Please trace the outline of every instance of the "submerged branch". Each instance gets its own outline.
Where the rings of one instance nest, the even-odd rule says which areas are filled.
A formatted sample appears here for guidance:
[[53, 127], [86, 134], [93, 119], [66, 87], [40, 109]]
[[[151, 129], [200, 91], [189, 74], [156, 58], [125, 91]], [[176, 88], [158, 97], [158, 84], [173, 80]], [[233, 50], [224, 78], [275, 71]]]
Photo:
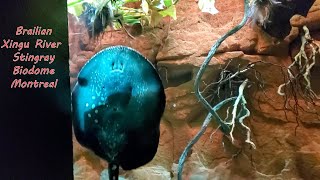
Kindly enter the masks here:
[[229, 31], [224, 35], [220, 38], [217, 41], [213, 46], [209, 52], [207, 57], [201, 66], [200, 69], [197, 74], [194, 85], [195, 89], [195, 93], [197, 97], [202, 103], [205, 107], [212, 115], [221, 127], [221, 129], [224, 133], [228, 133], [231, 129], [221, 121], [223, 120], [218, 116], [216, 112], [214, 112], [212, 107], [209, 103], [202, 95], [200, 91], [200, 83], [203, 75], [209, 63], [216, 52], [218, 48], [225, 39], [235, 33], [243, 27], [247, 21], [248, 17], [248, 0], [244, 0], [245, 8], [244, 13], [245, 13], [243, 18], [241, 22], [235, 27]]
[[[211, 121], [212, 117], [212, 113], [208, 113], [207, 117], [206, 117], [204, 122], [200, 130], [196, 135], [188, 144], [180, 157], [178, 165], [178, 179], [181, 180], [182, 178], [182, 172], [186, 158], [189, 152], [193, 146], [200, 138], [203, 135]], [[224, 105], [236, 99], [236, 97], [232, 97], [232, 98], [225, 99], [225, 100], [219, 103], [215, 106], [213, 107], [212, 111], [216, 112], [217, 111]]]
[[[197, 97], [209, 112], [200, 130], [194, 138], [189, 142], [181, 156], [179, 160], [178, 169], [178, 180], [182, 180], [182, 173], [184, 164], [187, 156], [193, 145], [198, 141], [205, 131], [207, 127], [211, 121], [212, 117], [217, 121], [221, 129], [224, 134], [230, 134], [230, 129], [228, 124], [220, 118], [216, 111], [229, 102], [237, 99], [237, 97], [233, 97], [225, 99], [213, 107], [210, 104], [203, 96], [200, 91], [200, 83], [205, 70], [216, 52], [218, 48], [224, 40], [235, 33], [243, 27], [246, 23], [248, 18], [249, 8], [249, 0], [244, 0], [244, 15], [242, 21], [235, 27], [229, 31], [227, 33], [217, 40], [215, 44], [213, 45], [201, 67], [197, 74], [194, 85], [195, 89], [195, 93]], [[244, 114], [242, 121], [246, 116]], [[238, 75], [237, 74], [233, 74], [235, 75], [232, 78]], [[244, 86], [241, 86], [244, 90]], [[243, 82], [246, 84], [247, 81]], [[227, 78], [230, 79], [230, 77]]]

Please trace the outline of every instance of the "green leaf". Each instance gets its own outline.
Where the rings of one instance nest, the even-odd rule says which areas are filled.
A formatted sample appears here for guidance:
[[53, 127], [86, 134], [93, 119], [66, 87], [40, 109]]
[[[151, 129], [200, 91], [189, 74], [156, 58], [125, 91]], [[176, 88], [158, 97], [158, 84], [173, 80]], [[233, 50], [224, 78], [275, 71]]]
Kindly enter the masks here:
[[164, 3], [166, 7], [170, 7], [173, 3], [172, 0], [164, 0]]
[[165, 6], [164, 0], [154, 0], [150, 5], [152, 9], [162, 10], [166, 9], [166, 4]]
[[160, 23], [160, 22], [163, 18], [163, 16], [159, 13], [156, 11], [152, 11], [150, 22], [150, 24], [153, 28], [154, 27], [158, 24]]
[[76, 16], [80, 16], [84, 10], [82, 4], [84, 3], [81, 1], [77, 2], [70, 3], [70, 5], [68, 5], [68, 12]]
[[113, 24], [113, 28], [116, 30], [118, 30], [122, 28], [121, 24], [118, 22], [114, 22]]
[[125, 3], [137, 2], [141, 0], [124, 0], [124, 4]]
[[149, 5], [147, 1], [146, 0], [142, 0], [141, 5], [143, 12], [147, 14], [149, 10]]
[[72, 6], [78, 3], [84, 1], [82, 0], [68, 0], [67, 4], [68, 8], [70, 6]]
[[151, 23], [151, 16], [149, 15], [147, 16], [145, 16], [141, 17], [141, 25], [144, 26], [149, 26]]
[[175, 5], [173, 5], [169, 7], [165, 10], [161, 11], [159, 11], [159, 15], [160, 14], [164, 17], [169, 16], [173, 18], [174, 20], [178, 19], [176, 17], [176, 10]]
[[125, 19], [125, 21], [123, 21], [127, 24], [131, 25], [136, 24], [140, 24], [140, 20], [138, 19]]

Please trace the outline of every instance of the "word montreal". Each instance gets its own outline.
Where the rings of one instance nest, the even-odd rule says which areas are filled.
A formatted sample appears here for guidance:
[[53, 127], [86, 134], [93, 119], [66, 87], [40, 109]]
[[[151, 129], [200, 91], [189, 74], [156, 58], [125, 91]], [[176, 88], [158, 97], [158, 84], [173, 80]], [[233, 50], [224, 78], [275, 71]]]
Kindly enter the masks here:
[[32, 81], [24, 81], [21, 79], [16, 79], [12, 82], [11, 87], [12, 88], [56, 88], [58, 83], [58, 79], [54, 80], [56, 81], [47, 82], [34, 80]]

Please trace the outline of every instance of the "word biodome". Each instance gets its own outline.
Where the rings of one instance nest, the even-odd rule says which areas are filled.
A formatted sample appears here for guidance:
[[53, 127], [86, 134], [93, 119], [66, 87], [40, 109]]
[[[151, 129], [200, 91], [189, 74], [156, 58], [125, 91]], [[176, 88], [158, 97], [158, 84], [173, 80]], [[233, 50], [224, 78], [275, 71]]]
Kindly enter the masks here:
[[35, 65], [33, 65], [30, 69], [23, 66], [15, 66], [13, 70], [13, 75], [54, 75], [55, 73], [55, 69], [47, 68], [41, 68], [37, 67], [37, 69]]

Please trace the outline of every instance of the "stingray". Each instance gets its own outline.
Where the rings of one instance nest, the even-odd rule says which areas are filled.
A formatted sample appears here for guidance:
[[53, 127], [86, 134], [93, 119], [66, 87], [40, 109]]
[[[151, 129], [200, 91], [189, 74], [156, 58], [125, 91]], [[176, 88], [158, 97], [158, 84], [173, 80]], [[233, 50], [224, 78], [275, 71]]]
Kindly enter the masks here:
[[78, 81], [72, 93], [73, 121], [74, 131], [77, 141], [83, 146], [93, 151], [94, 153], [108, 162], [109, 179], [118, 179], [119, 170], [119, 166], [126, 170], [134, 169], [146, 164], [152, 160], [156, 153], [159, 142], [159, 133], [160, 120], [165, 107], [165, 96], [164, 89], [159, 76], [155, 68], [149, 61], [136, 51], [130, 48], [123, 46], [114, 46], [103, 50], [94, 55], [84, 66], [81, 70], [78, 76]]

